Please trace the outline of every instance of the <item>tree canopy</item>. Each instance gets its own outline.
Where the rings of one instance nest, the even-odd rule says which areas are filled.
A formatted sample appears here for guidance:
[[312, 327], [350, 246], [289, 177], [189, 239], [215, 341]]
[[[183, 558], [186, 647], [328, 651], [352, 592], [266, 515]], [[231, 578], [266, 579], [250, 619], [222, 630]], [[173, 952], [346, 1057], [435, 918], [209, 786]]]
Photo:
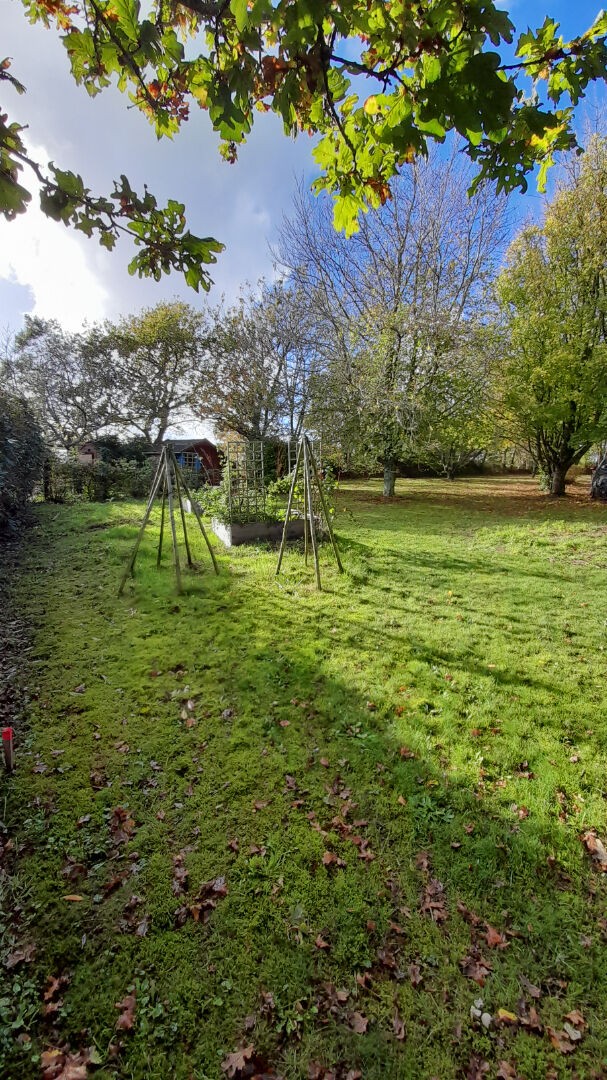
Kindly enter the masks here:
[[542, 226], [525, 228], [510, 249], [507, 266], [499, 278], [498, 287], [504, 310], [507, 339], [504, 362], [500, 370], [500, 391], [504, 415], [511, 432], [527, 447], [540, 470], [548, 477], [552, 495], [565, 494], [565, 474], [593, 445], [607, 439], [607, 139], [594, 137], [584, 155], [547, 209]]
[[[256, 111], [278, 113], [288, 135], [303, 131], [320, 135], [313, 152], [321, 173], [314, 187], [334, 195], [336, 226], [352, 234], [363, 211], [381, 206], [391, 195], [390, 182], [402, 167], [427, 151], [428, 141], [443, 141], [449, 131], [457, 131], [478, 168], [477, 180], [492, 178], [503, 189], [526, 188], [528, 174], [539, 164], [541, 186], [556, 151], [576, 147], [572, 112], [592, 80], [605, 79], [607, 67], [607, 15], [601, 12], [591, 27], [567, 42], [559, 32], [559, 24], [548, 17], [541, 28], [523, 33], [513, 48], [514, 27], [507, 13], [489, 0], [344, 0], [337, 6], [325, 0], [189, 0], [176, 4], [155, 0], [143, 11], [138, 0], [23, 0], [29, 20], [58, 27], [74, 78], [93, 96], [114, 83], [149, 118], [158, 136], [173, 135], [188, 118], [192, 104], [207, 111], [227, 161], [236, 161], [237, 149], [251, 131]], [[123, 175], [108, 196], [93, 196], [80, 175], [31, 160], [21, 128], [0, 111], [0, 211], [9, 218], [25, 210], [32, 193], [23, 183], [23, 167], [32, 169], [39, 183], [42, 210], [112, 248], [121, 230], [131, 234], [138, 248], [129, 270], [158, 278], [171, 270], [179, 270], [191, 286], [209, 288], [208, 266], [222, 248], [218, 240], [194, 236], [187, 227], [184, 206], [172, 199], [162, 208], [149, 190], [138, 195]], [[24, 90], [6, 60], [0, 62], [0, 82], [20, 93]]]

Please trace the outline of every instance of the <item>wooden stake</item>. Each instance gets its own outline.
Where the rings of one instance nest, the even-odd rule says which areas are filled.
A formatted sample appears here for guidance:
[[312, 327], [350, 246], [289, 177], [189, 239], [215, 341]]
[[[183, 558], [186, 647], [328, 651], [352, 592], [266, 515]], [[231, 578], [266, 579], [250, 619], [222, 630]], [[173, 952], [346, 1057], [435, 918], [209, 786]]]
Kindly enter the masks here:
[[313, 450], [309, 445], [309, 457], [311, 462], [315, 477], [324, 516], [338, 567], [340, 574], [344, 572], [337, 546], [330, 520], [330, 515], [326, 503], [322, 489], [321, 479], [319, 473], [316, 463]]
[[315, 525], [313, 513], [312, 495], [310, 474], [307, 450], [308, 446], [307, 436], [304, 436], [304, 482], [306, 485], [308, 493], [307, 499], [310, 512], [310, 525], [311, 539], [315, 565], [317, 587], [320, 592], [322, 588], [321, 583], [318, 551]]
[[182, 594], [181, 568], [180, 564], [176, 531], [174, 511], [173, 490], [171, 474], [171, 468], [172, 464], [165, 449], [164, 453], [166, 464], [166, 478], [168, 497], [169, 520], [171, 528], [174, 563], [178, 594]]
[[[180, 488], [178, 470], [178, 465], [175, 469], [175, 481], [176, 493], [180, 509], [184, 539], [186, 549], [188, 564], [191, 569], [194, 565], [192, 558], [188, 535], [185, 513], [183, 505], [183, 497]], [[171, 463], [176, 466], [176, 458]], [[172, 453], [171, 457], [173, 460], [174, 456]]]
[[164, 462], [164, 450], [161, 455], [157, 470], [153, 482], [150, 495], [142, 523], [139, 530], [131, 555], [119, 586], [118, 595], [122, 594], [128, 577], [133, 571], [134, 566], [139, 547], [153, 506], [154, 499], [160, 484]]
[[167, 488], [166, 485], [166, 476], [164, 476], [162, 501], [161, 516], [160, 530], [159, 543], [157, 557], [157, 568], [159, 568], [161, 564], [165, 515], [165, 508]]
[[6, 727], [2, 729], [2, 741], [5, 767], [7, 772], [12, 772], [14, 769], [14, 752], [13, 731], [13, 727]]
[[308, 514], [309, 514], [307, 477], [308, 465], [306, 443], [304, 439], [303, 446], [303, 485], [304, 489], [303, 496], [304, 541], [304, 562], [306, 567], [308, 564], [308, 535], [309, 531], [308, 524]]
[[172, 455], [176, 472], [179, 476], [181, 484], [192, 506], [192, 508], [197, 520], [203, 537], [206, 543], [213, 565], [216, 574], [219, 575], [219, 569], [213, 549], [211, 545], [206, 531], [198, 507], [189, 490], [187, 484], [175, 457], [174, 452], [171, 450]]
[[293, 476], [289, 493], [281, 542], [279, 552], [279, 556], [275, 574], [279, 574], [282, 562], [284, 551], [288, 526], [293, 499], [300, 463], [303, 443], [300, 442], [297, 452], [295, 466]]

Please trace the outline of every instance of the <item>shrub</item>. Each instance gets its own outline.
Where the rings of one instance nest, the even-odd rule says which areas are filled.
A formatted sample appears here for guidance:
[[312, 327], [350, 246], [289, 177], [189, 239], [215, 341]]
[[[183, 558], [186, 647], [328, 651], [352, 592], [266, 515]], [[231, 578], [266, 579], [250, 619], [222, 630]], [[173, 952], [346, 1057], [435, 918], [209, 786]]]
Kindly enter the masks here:
[[40, 427], [28, 403], [0, 389], [0, 529], [4, 530], [11, 526], [25, 507], [41, 477], [44, 454], [44, 443]]

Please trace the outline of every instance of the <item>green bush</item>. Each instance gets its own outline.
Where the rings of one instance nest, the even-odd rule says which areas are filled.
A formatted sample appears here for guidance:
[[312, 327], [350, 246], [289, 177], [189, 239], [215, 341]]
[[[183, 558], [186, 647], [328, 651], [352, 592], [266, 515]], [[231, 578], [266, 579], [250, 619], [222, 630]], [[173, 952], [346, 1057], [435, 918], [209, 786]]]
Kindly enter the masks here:
[[0, 390], [0, 530], [5, 530], [12, 525], [26, 505], [41, 477], [44, 454], [44, 441], [37, 421], [27, 402]]
[[[149, 493], [157, 465], [157, 458], [148, 458], [142, 463], [135, 460], [122, 459], [111, 461], [99, 460], [93, 463], [83, 463], [71, 457], [64, 461], [52, 456], [45, 466], [44, 495], [47, 501], [66, 503], [81, 501], [97, 502], [123, 498], [145, 498]], [[198, 490], [204, 482], [204, 475], [191, 470], [181, 470], [191, 491]]]

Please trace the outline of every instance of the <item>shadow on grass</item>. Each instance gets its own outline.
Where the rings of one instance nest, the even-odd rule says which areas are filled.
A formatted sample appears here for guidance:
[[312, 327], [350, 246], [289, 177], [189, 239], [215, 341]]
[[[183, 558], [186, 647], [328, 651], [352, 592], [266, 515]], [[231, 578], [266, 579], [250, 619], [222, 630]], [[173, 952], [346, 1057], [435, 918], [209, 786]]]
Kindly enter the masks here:
[[[222, 575], [187, 576], [188, 595], [175, 597], [170, 568], [155, 572], [153, 546], [143, 554], [134, 586], [121, 602], [114, 597], [129, 535], [118, 535], [101, 574], [94, 564], [99, 547], [73, 571], [78, 538], [71, 533], [48, 587], [50, 613], [38, 630], [35, 649], [51, 648], [51, 662], [36, 675], [41, 685], [30, 737], [36, 756], [5, 784], [24, 849], [17, 866], [31, 892], [31, 929], [39, 951], [33, 968], [42, 992], [49, 976], [67, 975], [61, 1009], [29, 1025], [40, 1044], [98, 1045], [107, 1076], [218, 1078], [227, 1051], [254, 1044], [256, 1068], [297, 1080], [333, 1068], [340, 1080], [358, 1068], [366, 1079], [463, 1076], [476, 1055], [491, 1064], [510, 1059], [524, 1076], [546, 1076], [556, 1060], [552, 1044], [521, 1026], [484, 1028], [470, 1019], [470, 1004], [481, 995], [487, 1012], [519, 1011], [526, 978], [539, 988], [541, 1022], [558, 1026], [568, 1009], [581, 1008], [591, 1027], [575, 1054], [577, 1070], [588, 1075], [603, 1053], [599, 1020], [607, 984], [596, 929], [601, 900], [581, 859], [575, 824], [559, 823], [541, 778], [503, 777], [467, 743], [450, 744], [455, 731], [430, 700], [445, 684], [435, 667], [463, 661], [406, 631], [379, 639], [367, 625], [348, 645], [352, 582], [327, 574], [327, 593], [313, 594], [294, 559], [278, 583], [265, 553], [221, 557]], [[406, 713], [381, 662], [393, 656], [397, 641], [426, 702]], [[138, 1002], [133, 1030], [116, 1035], [116, 1006], [134, 984]], [[204, 884], [225, 876], [227, 895], [191, 916]], [[12, 1077], [32, 1076], [27, 1047], [10, 1044]], [[117, 805], [127, 809], [136, 828], [117, 842], [112, 823]], [[65, 865], [85, 868], [67, 887]], [[82, 903], [65, 904], [67, 888], [85, 896]], [[510, 689], [513, 679], [494, 671], [490, 678]], [[39, 574], [56, 555], [39, 552]], [[488, 926], [501, 935], [490, 947]]]

